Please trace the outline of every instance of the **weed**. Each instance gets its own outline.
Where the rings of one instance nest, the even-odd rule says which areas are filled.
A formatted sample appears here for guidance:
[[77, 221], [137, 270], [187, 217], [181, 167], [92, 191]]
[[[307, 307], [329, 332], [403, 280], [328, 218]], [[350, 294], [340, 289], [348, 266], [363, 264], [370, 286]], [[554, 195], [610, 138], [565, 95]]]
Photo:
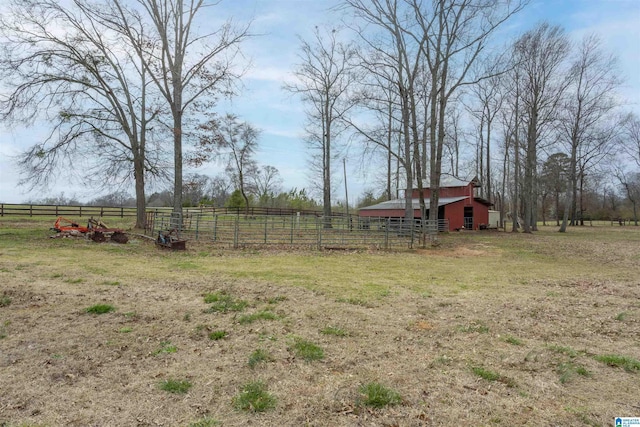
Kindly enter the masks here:
[[124, 327], [119, 330], [120, 333], [128, 333], [132, 332], [133, 329], [130, 327]]
[[322, 348], [311, 342], [307, 340], [300, 338], [296, 337], [293, 344], [291, 348], [294, 352], [296, 356], [308, 361], [320, 360], [324, 358], [324, 352]]
[[183, 317], [183, 320], [186, 322], [190, 322], [191, 320], [191, 313], [187, 312]]
[[574, 358], [578, 356], [580, 353], [570, 347], [566, 346], [561, 346], [557, 345], [553, 344], [555, 345], [549, 345], [548, 348], [553, 351], [557, 353], [563, 354], [570, 357], [570, 358]]
[[510, 387], [515, 387], [515, 382], [509, 378], [492, 371], [479, 366], [471, 367], [472, 372], [476, 375], [488, 381], [495, 381], [500, 382]]
[[591, 375], [587, 369], [582, 366], [568, 362], [566, 363], [560, 363], [555, 371], [560, 375], [560, 383], [564, 384], [570, 381], [575, 374], [586, 377], [590, 377]]
[[171, 342], [167, 341], [163, 341], [160, 345], [160, 349], [156, 350], [151, 354], [155, 356], [160, 354], [163, 353], [169, 354], [170, 353], [175, 353], [177, 352], [177, 348], [176, 346], [171, 344]]
[[270, 298], [267, 300], [268, 304], [276, 304], [280, 302], [288, 300], [286, 296], [275, 296], [277, 297]]
[[214, 419], [207, 416], [197, 421], [193, 422], [188, 425], [188, 427], [215, 427], [220, 425], [220, 422]]
[[618, 321], [624, 321], [628, 314], [627, 312], [621, 312], [617, 316], [616, 315], [614, 319]]
[[188, 380], [177, 380], [169, 379], [164, 381], [160, 384], [160, 388], [165, 391], [172, 393], [179, 394], [184, 394], [188, 392], [192, 385]]
[[78, 279], [68, 279], [64, 280], [65, 283], [72, 284], [79, 284], [85, 282], [85, 279], [81, 278], [76, 278]]
[[489, 328], [485, 325], [481, 323], [477, 322], [479, 323], [474, 323], [464, 326], [460, 325], [456, 328], [459, 332], [470, 333], [480, 333], [484, 334], [489, 332]]
[[204, 298], [205, 303], [212, 304], [210, 308], [205, 311], [209, 313], [218, 312], [223, 312], [234, 311], [238, 312], [244, 310], [248, 304], [248, 302], [243, 300], [236, 300], [230, 295], [222, 293], [216, 293], [212, 294], [206, 294]]
[[214, 331], [209, 334], [209, 339], [212, 340], [219, 340], [225, 338], [228, 334], [226, 331], [222, 330], [217, 330], [219, 331]]
[[349, 336], [349, 333], [341, 328], [329, 326], [322, 329], [320, 331], [322, 334], [343, 337]]
[[362, 306], [368, 308], [374, 308], [375, 306], [371, 303], [361, 299], [355, 298], [337, 298], [336, 302], [352, 304], [353, 305]]
[[395, 405], [401, 403], [402, 399], [399, 393], [377, 382], [371, 382], [360, 386], [359, 391], [362, 396], [360, 402], [362, 405], [369, 406], [376, 408], [382, 408], [389, 405]]
[[278, 318], [277, 315], [272, 312], [268, 311], [263, 311], [256, 313], [242, 316], [237, 320], [241, 324], [249, 324], [259, 320], [275, 320]]
[[118, 281], [104, 281], [100, 284], [102, 285], [109, 286], [119, 286], [122, 284]]
[[611, 354], [607, 355], [598, 355], [594, 357], [594, 359], [601, 362], [613, 367], [621, 367], [625, 369], [625, 371], [631, 372], [636, 371], [640, 371], [640, 361], [630, 357]]
[[115, 307], [111, 305], [107, 304], [99, 304], [91, 306], [85, 309], [85, 312], [95, 314], [105, 314], [110, 312], [115, 311]]
[[262, 362], [268, 361], [272, 360], [272, 359], [268, 352], [264, 350], [260, 349], [258, 349], [251, 353], [249, 357], [248, 364], [251, 369], [254, 369], [256, 365]]
[[263, 382], [257, 381], [246, 384], [241, 388], [240, 393], [233, 398], [233, 404], [236, 409], [253, 412], [262, 412], [276, 407], [277, 399], [272, 394], [268, 393], [266, 385]]
[[0, 307], [5, 307], [10, 305], [12, 301], [8, 296], [4, 295], [0, 298]]
[[515, 337], [511, 336], [505, 336], [504, 339], [504, 341], [508, 343], [513, 345], [522, 346], [523, 344], [523, 342], [519, 339]]

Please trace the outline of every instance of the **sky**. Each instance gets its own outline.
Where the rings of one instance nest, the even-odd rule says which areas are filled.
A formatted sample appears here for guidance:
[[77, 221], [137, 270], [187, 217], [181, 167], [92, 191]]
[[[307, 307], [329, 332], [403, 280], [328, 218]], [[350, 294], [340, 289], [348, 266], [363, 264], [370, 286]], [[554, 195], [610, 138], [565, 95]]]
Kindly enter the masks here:
[[[299, 99], [282, 90], [283, 83], [292, 79], [291, 71], [299, 60], [297, 55], [301, 38], [309, 39], [315, 26], [339, 24], [344, 14], [336, 13], [331, 7], [338, 4], [340, 0], [224, 0], [215, 9], [216, 16], [212, 20], [232, 17], [238, 23], [252, 22], [250, 31], [256, 35], [243, 43], [243, 55], [251, 60], [252, 65], [243, 78], [238, 97], [219, 103], [218, 112], [232, 112], [261, 130], [260, 145], [256, 158], [260, 164], [275, 166], [283, 177], [283, 189], [310, 187], [309, 154], [304, 139], [305, 110]], [[627, 108], [640, 114], [640, 0], [531, 0], [530, 4], [506, 26], [500, 36], [506, 39], [523, 33], [542, 21], [563, 26], [571, 38], [576, 41], [588, 33], [595, 33], [601, 36], [608, 51], [619, 57], [621, 71], [626, 80], [621, 92], [627, 103]], [[39, 189], [29, 192], [27, 188], [18, 186], [20, 173], [13, 160], [18, 153], [37, 142], [47, 131], [42, 128], [8, 128], [0, 123], [0, 203], [17, 203], [62, 195], [86, 201], [110, 191], [99, 193], [76, 182], [60, 179], [45, 189]], [[374, 167], [363, 167], [358, 160], [349, 158], [347, 162], [347, 181], [350, 204], [367, 189], [375, 189]], [[224, 171], [221, 162], [217, 161], [189, 172], [213, 176]], [[344, 186], [342, 169], [335, 173], [337, 183], [334, 198], [344, 200]]]

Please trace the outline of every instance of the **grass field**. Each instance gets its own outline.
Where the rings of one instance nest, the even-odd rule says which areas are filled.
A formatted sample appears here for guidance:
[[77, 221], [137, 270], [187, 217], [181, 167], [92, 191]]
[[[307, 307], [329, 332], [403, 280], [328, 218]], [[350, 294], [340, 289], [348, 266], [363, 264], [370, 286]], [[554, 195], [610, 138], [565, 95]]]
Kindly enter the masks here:
[[[127, 245], [99, 244], [81, 239], [49, 239], [49, 222], [22, 218], [0, 219], [0, 426], [418, 426], [439, 425], [502, 426], [611, 426], [615, 416], [639, 416], [640, 408], [640, 227], [574, 227], [563, 235], [548, 227], [533, 235], [494, 232], [445, 234], [439, 248], [408, 251], [283, 251], [271, 249], [221, 250], [190, 242], [186, 252], [165, 252], [134, 236]], [[126, 223], [105, 220], [110, 226], [127, 227]]]

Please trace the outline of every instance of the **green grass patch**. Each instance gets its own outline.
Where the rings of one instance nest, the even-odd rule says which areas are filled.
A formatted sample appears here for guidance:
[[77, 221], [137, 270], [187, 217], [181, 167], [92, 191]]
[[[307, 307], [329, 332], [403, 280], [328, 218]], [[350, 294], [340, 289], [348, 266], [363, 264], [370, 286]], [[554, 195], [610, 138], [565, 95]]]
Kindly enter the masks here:
[[101, 285], [110, 286], [120, 286], [121, 284], [121, 282], [117, 281], [105, 281], [101, 282]]
[[85, 282], [85, 279], [81, 278], [77, 278], [75, 279], [68, 279], [64, 280], [65, 283], [72, 284], [79, 284]]
[[220, 340], [228, 336], [228, 334], [226, 331], [222, 330], [217, 330], [219, 331], [214, 331], [210, 333], [209, 334], [209, 339], [212, 340]]
[[238, 317], [238, 322], [243, 325], [253, 323], [260, 320], [277, 320], [278, 316], [274, 313], [270, 311], [264, 310], [266, 311], [262, 311], [255, 313]]
[[473, 366], [471, 369], [474, 374], [479, 377], [488, 381], [494, 382], [500, 382], [505, 384], [509, 387], [514, 387], [515, 385], [514, 381], [511, 379], [495, 372], [480, 366]]
[[298, 357], [310, 362], [311, 361], [320, 360], [324, 358], [324, 350], [320, 347], [312, 342], [299, 337], [295, 337], [292, 345], [290, 348], [294, 353]]
[[594, 359], [598, 361], [606, 364], [613, 367], [620, 367], [625, 369], [625, 371], [631, 372], [640, 371], [640, 360], [625, 356], [610, 354], [606, 355], [600, 355], [594, 356]]
[[272, 305], [287, 300], [287, 297], [285, 296], [278, 296], [267, 299], [267, 303]]
[[556, 371], [560, 375], [559, 379], [562, 384], [564, 384], [568, 382], [577, 375], [585, 377], [590, 377], [591, 373], [584, 367], [580, 365], [577, 365], [571, 362], [567, 362], [565, 363], [561, 363], [557, 366]]
[[176, 353], [177, 351], [177, 346], [176, 346], [172, 344], [168, 341], [164, 341], [160, 343], [160, 348], [151, 354], [155, 356], [161, 354], [167, 354]]
[[197, 421], [191, 422], [193, 423], [188, 424], [188, 427], [212, 427], [221, 426], [220, 422], [214, 419], [207, 416]]
[[567, 346], [562, 346], [554, 344], [546, 346], [552, 351], [561, 354], [563, 354], [571, 358], [574, 358], [581, 354], [581, 353]]
[[506, 336], [503, 338], [504, 342], [514, 345], [518, 346], [522, 346], [523, 344], [522, 340], [512, 336]]
[[115, 307], [109, 304], [97, 304], [92, 306], [85, 309], [85, 312], [93, 314], [104, 314], [115, 311]]
[[456, 330], [460, 332], [467, 333], [477, 333], [484, 334], [489, 332], [489, 328], [487, 326], [480, 322], [475, 322], [477, 323], [472, 323], [468, 325], [460, 325], [456, 327]]
[[253, 351], [249, 357], [248, 364], [251, 369], [253, 369], [260, 363], [272, 360], [272, 359], [268, 352], [262, 349], [257, 349]]
[[243, 385], [239, 394], [234, 397], [232, 401], [233, 405], [236, 409], [251, 412], [263, 412], [275, 408], [277, 401], [276, 397], [271, 394], [267, 391], [267, 387], [262, 381], [256, 381]]
[[321, 333], [325, 335], [331, 335], [340, 337], [344, 337], [349, 336], [349, 333], [343, 329], [337, 327], [329, 326], [320, 330], [320, 334]]
[[226, 313], [230, 311], [239, 312], [244, 310], [248, 306], [248, 302], [240, 299], [234, 299], [233, 296], [229, 295], [225, 293], [215, 293], [211, 294], [206, 294], [204, 298], [205, 303], [211, 304], [210, 308], [205, 311], [209, 313], [220, 312]]
[[355, 298], [351, 297], [352, 298], [340, 298], [336, 299], [336, 302], [343, 303], [369, 308], [373, 308], [376, 306], [375, 305], [365, 300], [359, 298]]
[[192, 386], [191, 382], [187, 380], [179, 380], [169, 379], [160, 383], [160, 388], [165, 391], [176, 394], [186, 394]]
[[617, 314], [614, 319], [618, 321], [624, 321], [628, 315], [628, 313], [626, 312], [622, 312], [618, 314]]
[[402, 399], [399, 393], [377, 382], [371, 382], [360, 386], [359, 391], [361, 397], [359, 401], [361, 405], [377, 408], [382, 408], [386, 406], [395, 405], [401, 403]]
[[0, 296], [0, 307], [5, 307], [10, 305], [12, 301], [13, 300], [9, 297], [5, 295], [4, 294], [1, 298]]
[[129, 333], [133, 331], [133, 328], [129, 327], [124, 327], [118, 330], [119, 333]]

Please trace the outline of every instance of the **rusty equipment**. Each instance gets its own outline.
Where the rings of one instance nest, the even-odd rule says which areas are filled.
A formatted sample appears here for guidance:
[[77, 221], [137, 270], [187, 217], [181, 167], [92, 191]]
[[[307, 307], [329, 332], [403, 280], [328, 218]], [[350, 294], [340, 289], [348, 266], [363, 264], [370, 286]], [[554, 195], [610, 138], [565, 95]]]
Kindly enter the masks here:
[[95, 220], [92, 216], [88, 221], [87, 227], [81, 226], [75, 222], [61, 216], [57, 218], [52, 230], [59, 234], [50, 237], [76, 237], [83, 236], [98, 243], [106, 241], [108, 238], [114, 242], [123, 244], [128, 242], [128, 238], [123, 229], [110, 228], [100, 219]]
[[175, 250], [186, 250], [186, 240], [180, 239], [179, 234], [176, 229], [166, 231], [159, 231], [158, 236], [156, 240], [156, 245], [160, 247]]

